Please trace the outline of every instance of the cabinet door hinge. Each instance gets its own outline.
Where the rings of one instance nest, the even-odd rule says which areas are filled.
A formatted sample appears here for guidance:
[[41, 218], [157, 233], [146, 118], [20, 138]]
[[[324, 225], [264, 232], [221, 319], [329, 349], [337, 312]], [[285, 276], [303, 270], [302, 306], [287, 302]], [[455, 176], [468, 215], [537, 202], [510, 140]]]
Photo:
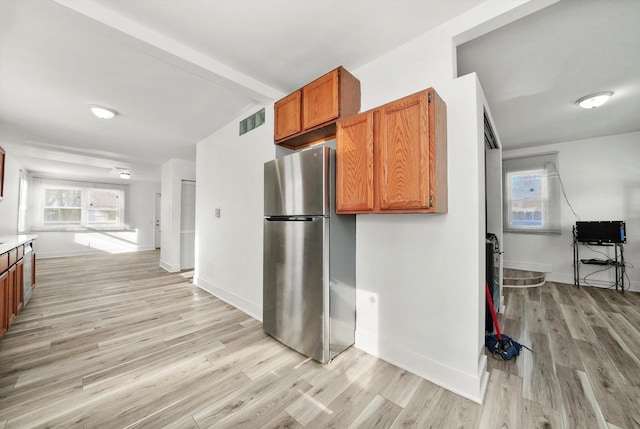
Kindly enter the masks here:
[[433, 207], [433, 198], [431, 195], [429, 198], [429, 207]]
[[430, 93], [428, 93], [428, 103], [431, 103], [432, 99], [432, 94]]

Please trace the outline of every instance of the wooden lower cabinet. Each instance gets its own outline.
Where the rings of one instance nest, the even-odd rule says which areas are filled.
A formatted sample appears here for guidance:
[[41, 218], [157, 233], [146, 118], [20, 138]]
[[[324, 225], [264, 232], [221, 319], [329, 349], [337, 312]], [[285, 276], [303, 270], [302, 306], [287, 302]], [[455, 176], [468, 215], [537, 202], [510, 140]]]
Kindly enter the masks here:
[[[14, 319], [22, 309], [24, 305], [25, 263], [24, 247], [22, 244], [4, 253], [0, 254], [0, 337], [2, 337], [9, 329]], [[31, 276], [32, 284], [35, 284], [35, 252], [30, 252], [26, 256], [32, 267], [29, 276]], [[31, 241], [28, 245], [32, 245]]]
[[31, 253], [32, 263], [31, 273], [32, 283], [31, 281], [32, 288], [35, 288], [36, 284], [36, 255], [35, 251]]
[[12, 321], [16, 314], [14, 307], [16, 288], [16, 266], [14, 265], [9, 268], [8, 273], [8, 288], [7, 301], [6, 305], [7, 311], [6, 320], [7, 318], [7, 330], [10, 325]]
[[16, 264], [16, 276], [14, 286], [15, 289], [14, 294], [14, 313], [17, 314], [22, 309], [24, 300], [24, 260], [20, 259]]
[[447, 158], [446, 105], [434, 90], [430, 88], [339, 122], [337, 133], [337, 148], [336, 207], [338, 213], [447, 213]]

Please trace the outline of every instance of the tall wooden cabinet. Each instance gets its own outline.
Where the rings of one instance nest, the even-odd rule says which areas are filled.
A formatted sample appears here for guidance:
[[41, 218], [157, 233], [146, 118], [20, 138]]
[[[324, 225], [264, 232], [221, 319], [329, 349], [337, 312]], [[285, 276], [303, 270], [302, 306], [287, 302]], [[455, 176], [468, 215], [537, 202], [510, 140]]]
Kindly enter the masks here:
[[336, 194], [337, 213], [447, 213], [447, 156], [446, 105], [433, 89], [425, 90], [338, 122], [337, 137], [337, 158]]
[[319, 140], [333, 137], [336, 133], [336, 121], [341, 118], [346, 118], [360, 111], [360, 82], [343, 67], [338, 67], [275, 103], [274, 108], [274, 143], [288, 148], [296, 149], [306, 146]]

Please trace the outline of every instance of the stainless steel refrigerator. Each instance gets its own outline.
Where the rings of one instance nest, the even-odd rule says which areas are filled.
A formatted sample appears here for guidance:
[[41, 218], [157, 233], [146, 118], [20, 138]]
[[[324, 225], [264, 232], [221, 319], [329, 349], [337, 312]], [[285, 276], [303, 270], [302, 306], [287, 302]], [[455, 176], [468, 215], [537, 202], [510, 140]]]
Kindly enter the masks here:
[[335, 215], [335, 150], [325, 146], [298, 152], [264, 163], [264, 210], [263, 325], [265, 332], [293, 349], [322, 363], [326, 363], [354, 343], [355, 321], [355, 215]]

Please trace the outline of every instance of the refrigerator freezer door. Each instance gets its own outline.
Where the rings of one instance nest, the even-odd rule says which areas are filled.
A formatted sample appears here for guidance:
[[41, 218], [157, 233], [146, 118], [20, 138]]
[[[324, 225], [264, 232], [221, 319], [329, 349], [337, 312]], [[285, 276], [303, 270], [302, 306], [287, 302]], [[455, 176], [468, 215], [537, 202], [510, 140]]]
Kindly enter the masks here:
[[329, 359], [327, 339], [324, 333], [329, 329], [325, 326], [324, 309], [325, 295], [329, 289], [323, 284], [327, 281], [325, 273], [325, 240], [329, 219], [318, 217], [305, 221], [271, 221], [265, 218], [264, 225], [263, 313], [263, 325], [265, 332], [297, 351], [318, 361], [325, 362]]
[[265, 163], [264, 168], [264, 216], [329, 215], [329, 188], [328, 175], [330, 151], [329, 147], [320, 147], [291, 154]]

